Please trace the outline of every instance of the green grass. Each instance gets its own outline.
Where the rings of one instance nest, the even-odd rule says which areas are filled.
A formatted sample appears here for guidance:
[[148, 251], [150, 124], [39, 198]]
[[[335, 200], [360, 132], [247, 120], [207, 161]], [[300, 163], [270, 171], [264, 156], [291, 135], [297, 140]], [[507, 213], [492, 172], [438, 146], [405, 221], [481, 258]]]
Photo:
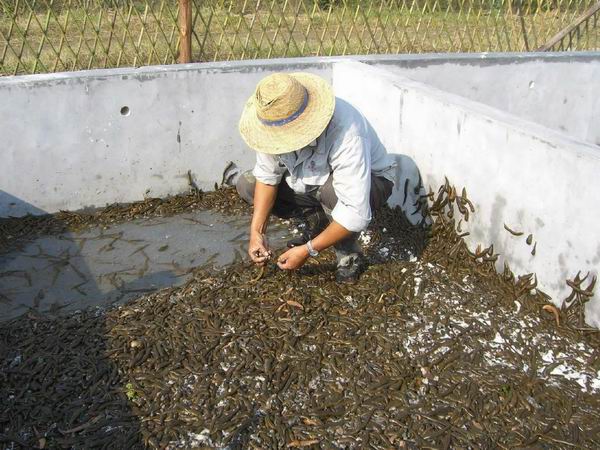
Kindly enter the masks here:
[[[411, 8], [407, 6], [379, 7], [377, 2], [348, 2], [346, 7], [335, 4], [330, 8], [319, 9], [312, 1], [299, 3], [291, 2], [282, 10], [283, 2], [277, 2], [273, 14], [263, 9], [256, 12], [248, 8], [243, 9], [236, 3], [230, 7], [206, 6], [196, 9], [192, 43], [194, 61], [207, 61], [279, 57], [383, 53], [465, 52], [482, 51], [525, 51], [523, 29], [519, 17], [507, 8], [470, 9], [465, 6], [462, 12], [445, 12], [436, 7]], [[0, 15], [0, 75], [78, 70], [82, 69], [174, 63], [177, 58], [178, 38], [176, 1], [172, 1], [133, 2], [133, 6], [107, 7], [100, 3], [94, 7], [70, 9], [58, 8], [34, 11], [24, 10]], [[523, 17], [529, 48], [535, 49], [569, 23], [577, 15], [578, 11], [539, 10]], [[579, 43], [582, 48], [597, 48], [600, 41], [597, 30]]]

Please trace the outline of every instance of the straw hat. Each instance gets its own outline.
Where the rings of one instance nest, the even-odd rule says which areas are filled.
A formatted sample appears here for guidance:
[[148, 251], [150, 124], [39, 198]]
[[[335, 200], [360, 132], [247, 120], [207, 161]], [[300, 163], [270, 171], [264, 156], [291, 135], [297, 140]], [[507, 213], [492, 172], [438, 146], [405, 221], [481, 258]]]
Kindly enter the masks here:
[[271, 154], [280, 154], [299, 150], [315, 140], [325, 129], [332, 117], [335, 105], [335, 97], [329, 83], [321, 77], [307, 73], [275, 73], [264, 78], [258, 85], [253, 96], [246, 103], [239, 124], [239, 130], [246, 143], [256, 151]]

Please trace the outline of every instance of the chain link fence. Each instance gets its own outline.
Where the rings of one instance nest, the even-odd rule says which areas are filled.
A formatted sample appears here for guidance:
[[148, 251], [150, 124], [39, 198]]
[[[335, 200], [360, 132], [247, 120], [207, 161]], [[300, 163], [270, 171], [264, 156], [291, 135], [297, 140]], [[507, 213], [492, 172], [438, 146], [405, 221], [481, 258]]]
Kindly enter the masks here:
[[[394, 53], [509, 51], [534, 50], [545, 46], [552, 50], [552, 39], [571, 28], [567, 45], [564, 38], [559, 42], [561, 49], [592, 50], [600, 48], [600, 33], [595, 12], [581, 22], [582, 14], [593, 9], [598, 0], [246, 0], [190, 0], [192, 4], [191, 50], [193, 61], [208, 61], [301, 56]], [[0, 75], [52, 72], [97, 68], [177, 63], [180, 48], [179, 0], [0, 0]]]

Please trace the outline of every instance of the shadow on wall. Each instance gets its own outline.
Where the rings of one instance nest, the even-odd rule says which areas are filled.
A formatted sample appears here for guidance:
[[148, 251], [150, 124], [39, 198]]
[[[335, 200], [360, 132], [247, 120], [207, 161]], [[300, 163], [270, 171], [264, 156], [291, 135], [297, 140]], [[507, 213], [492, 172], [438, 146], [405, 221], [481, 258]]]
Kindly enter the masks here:
[[[142, 448], [139, 422], [133, 412], [127, 393], [126, 380], [122, 380], [116, 366], [106, 353], [110, 347], [105, 316], [92, 309], [59, 318], [50, 318], [47, 313], [57, 313], [68, 303], [73, 281], [82, 284], [81, 278], [85, 278], [85, 291], [90, 298], [101, 293], [83, 259], [76, 257], [81, 250], [76, 240], [70, 241], [68, 233], [60, 243], [60, 253], [56, 255], [55, 241], [39, 239], [9, 253], [0, 254], [0, 405], [0, 441], [6, 448], [87, 447]], [[17, 294], [22, 288], [31, 286], [33, 272], [50, 268], [55, 275], [47, 282], [54, 286], [41, 287], [34, 298], [20, 298]], [[13, 205], [23, 211], [41, 214], [45, 212], [0, 191], [0, 206]], [[49, 289], [64, 296], [48, 304], [45, 293]], [[22, 259], [20, 269], [15, 269], [16, 259]], [[22, 267], [25, 259], [29, 265]]]
[[396, 182], [388, 203], [392, 207], [399, 206], [408, 220], [413, 225], [424, 225], [428, 226], [432, 224], [428, 211], [428, 204], [426, 196], [427, 192], [423, 184], [423, 181], [417, 165], [413, 159], [408, 156], [399, 154], [393, 154], [396, 164]]
[[29, 203], [22, 200], [0, 189], [0, 218], [15, 217], [20, 217], [28, 214], [37, 215], [41, 215], [46, 214], [46, 212]]

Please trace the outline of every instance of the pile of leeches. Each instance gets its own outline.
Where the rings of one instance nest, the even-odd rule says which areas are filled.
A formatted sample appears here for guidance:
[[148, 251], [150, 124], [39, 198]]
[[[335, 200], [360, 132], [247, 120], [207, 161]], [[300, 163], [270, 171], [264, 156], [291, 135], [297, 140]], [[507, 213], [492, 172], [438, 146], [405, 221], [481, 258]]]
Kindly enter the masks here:
[[[517, 277], [507, 268], [498, 274], [493, 248], [469, 250], [460, 227], [475, 211], [464, 190], [460, 196], [448, 181], [436, 193], [429, 191], [414, 207], [425, 208], [434, 220], [432, 225], [412, 226], [400, 209], [383, 209], [370, 226], [373, 239], [366, 251], [371, 265], [355, 284], [336, 284], [333, 253], [329, 250], [294, 273], [281, 271], [272, 264], [261, 270], [244, 261], [222, 269], [198, 268], [186, 285], [144, 295], [125, 305], [105, 310], [98, 308], [54, 318], [31, 313], [0, 325], [0, 442], [4, 448], [376, 448], [600, 448], [600, 382], [600, 338], [582, 322], [583, 308], [593, 292], [593, 280], [577, 275], [568, 305], [559, 311], [537, 287], [535, 274]], [[231, 189], [220, 189], [222, 211], [247, 211]]]

